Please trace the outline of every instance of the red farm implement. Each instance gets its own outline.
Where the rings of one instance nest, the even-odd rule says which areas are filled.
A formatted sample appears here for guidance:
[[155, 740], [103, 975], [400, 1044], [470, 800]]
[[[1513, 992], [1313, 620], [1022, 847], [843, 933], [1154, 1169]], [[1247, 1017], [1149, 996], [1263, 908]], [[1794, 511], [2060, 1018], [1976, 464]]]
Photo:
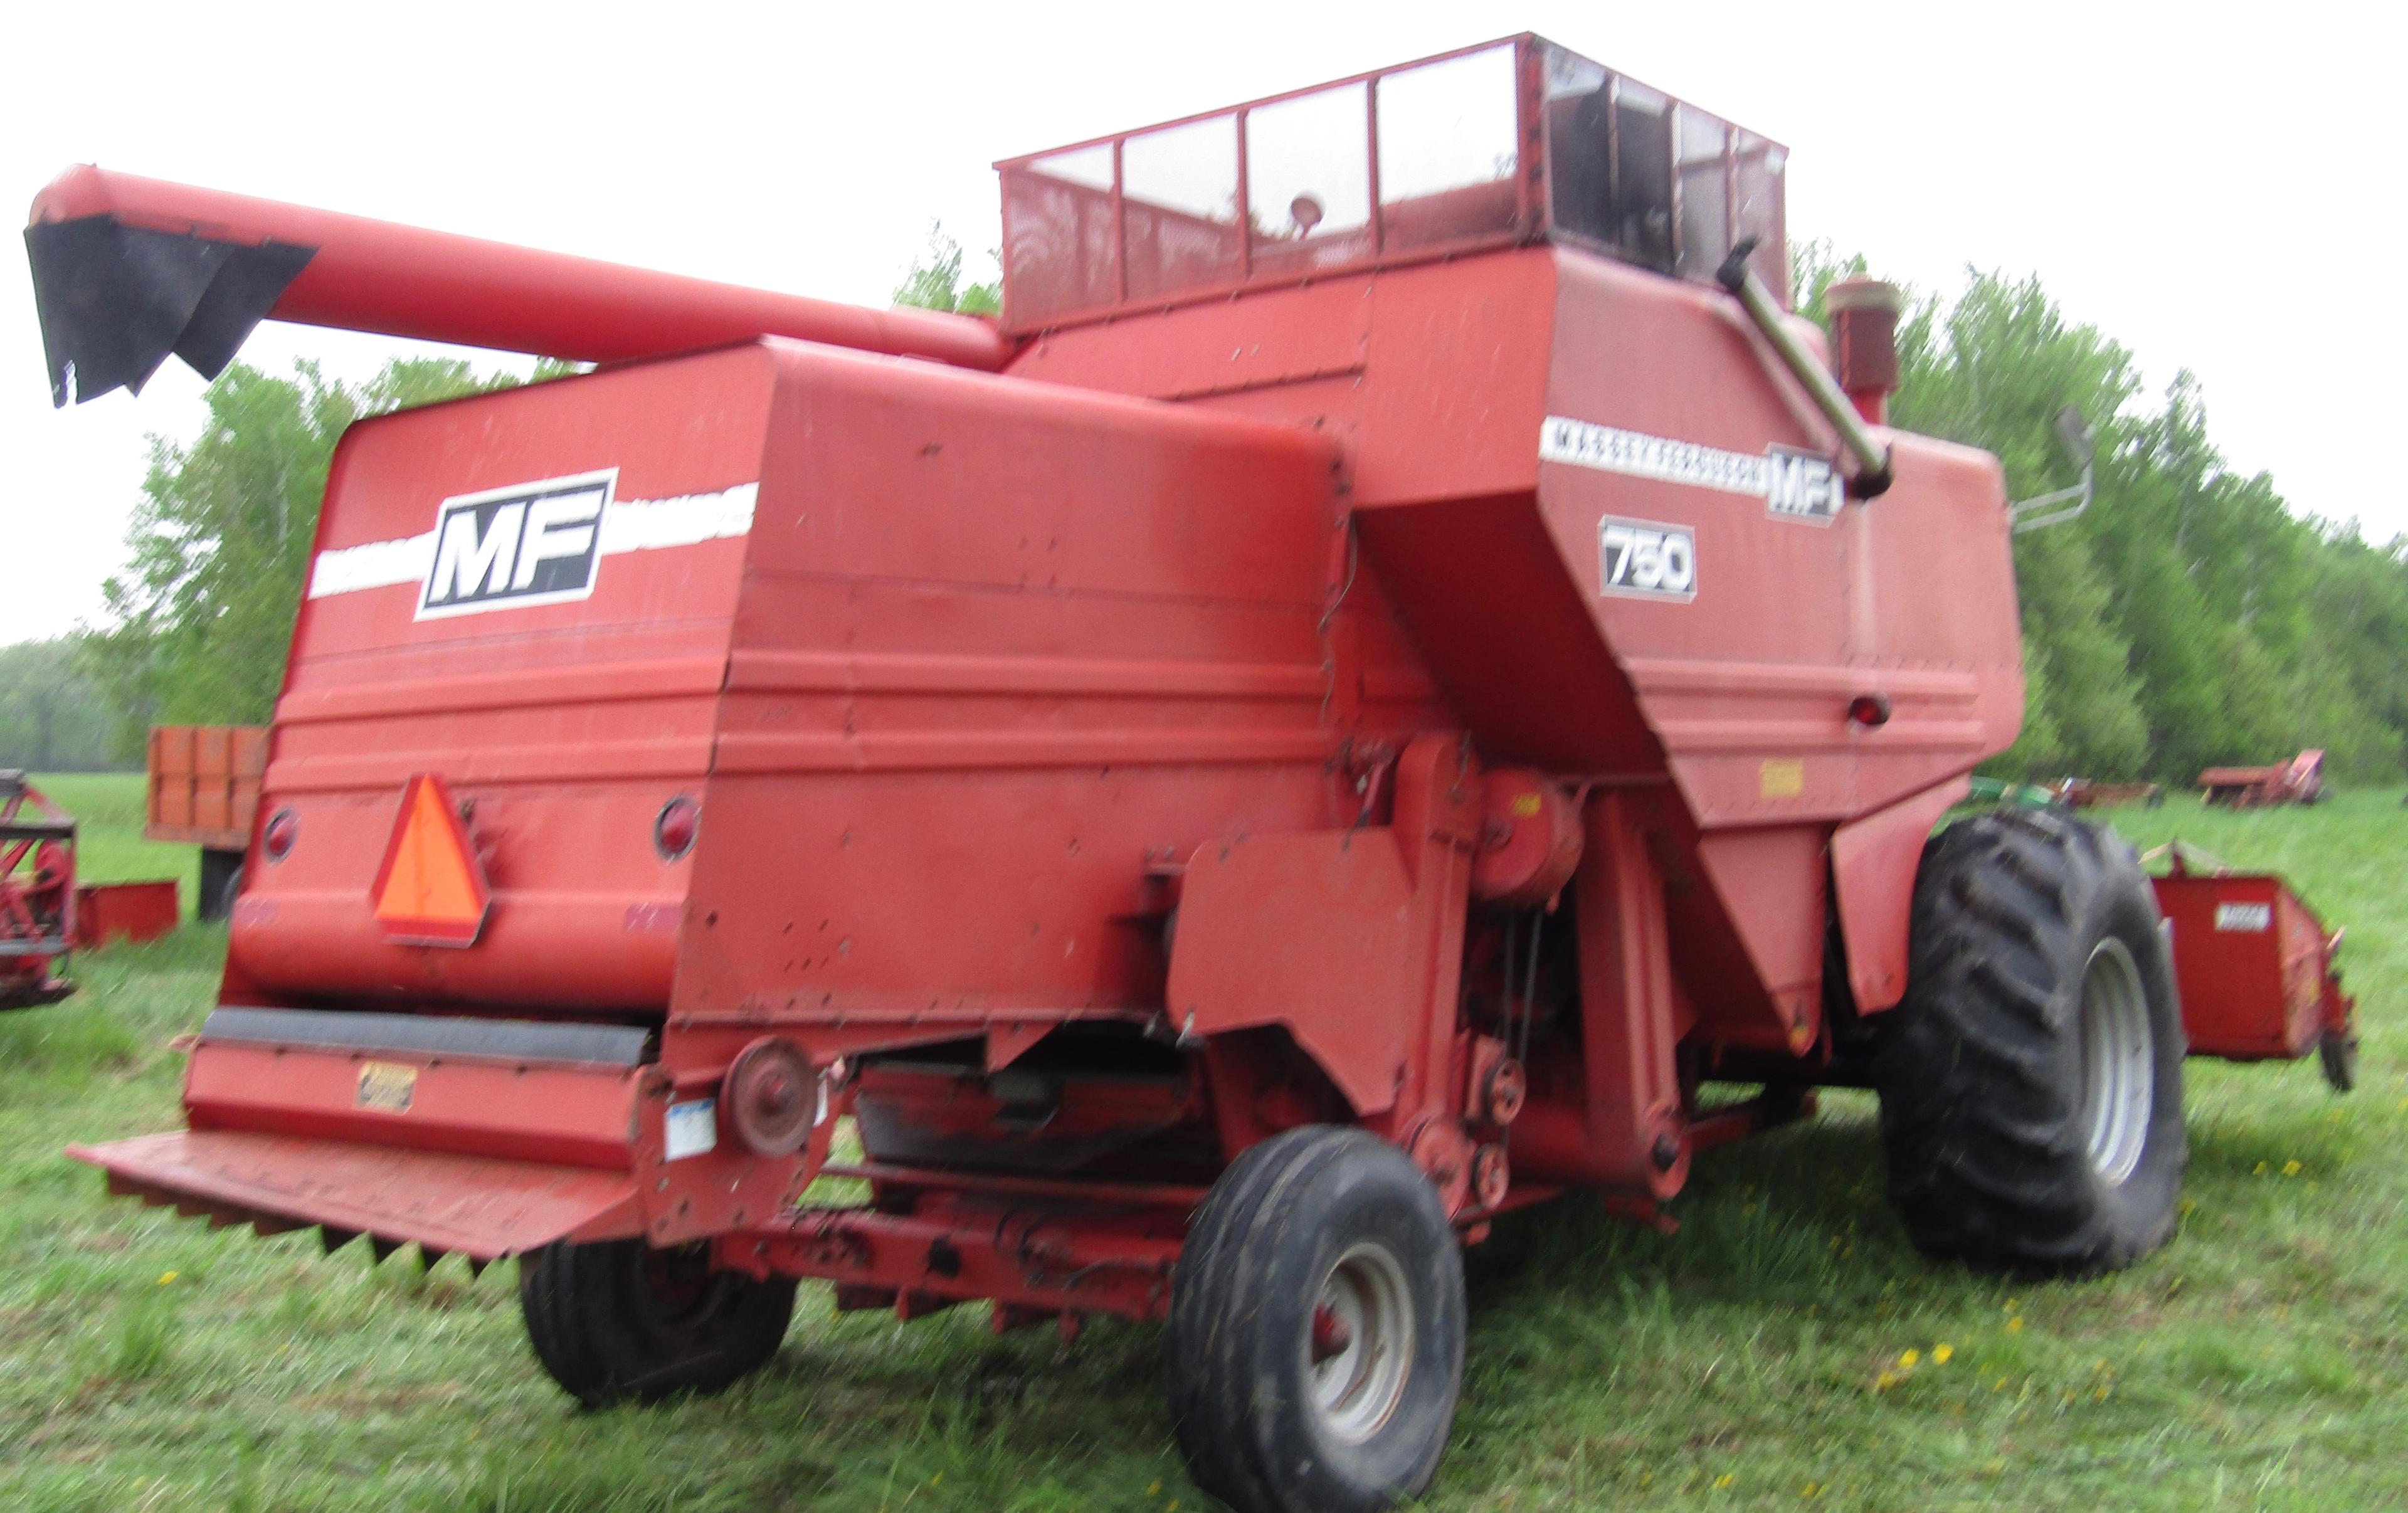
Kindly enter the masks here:
[[[360, 421], [337, 448], [274, 726], [219, 1001], [191, 1055], [184, 1131], [77, 1150], [122, 1192], [226, 1221], [488, 1260], [514, 1255], [538, 1359], [588, 1403], [725, 1386], [778, 1349], [799, 1279], [901, 1318], [982, 1301], [998, 1327], [1109, 1314], [1164, 1321], [1180, 1441], [1204, 1486], [1248, 1511], [1383, 1507], [1428, 1485], [1453, 1422], [1465, 1342], [1460, 1252], [1505, 1211], [1576, 1191], [1657, 1223], [1703, 1151], [1811, 1110], [1817, 1084], [1879, 1088], [1894, 1195], [1918, 1245], [1979, 1264], [2071, 1274], [2129, 1263], [2172, 1234], [2183, 1155], [2180, 997], [2156, 898], [2129, 847], [2057, 808], [2001, 807], [1933, 830], [2019, 729], [2024, 699], [2007, 498], [1993, 457], [1885, 427], [1896, 292], [1847, 286], [1829, 337], [1786, 310], [1783, 148], [1530, 36], [1003, 164], [1003, 319], [855, 310], [78, 168], [37, 199], [28, 239], [59, 401], [140, 382], [172, 351], [213, 373], [263, 317], [598, 361], [598, 372]], [[863, 1201], [798, 1206], [843, 1119], [858, 1130]], [[2281, 1040], [2290, 1000], [2234, 983], [2228, 1007]]]
[[2202, 771], [2198, 781], [2207, 804], [2240, 808], [2315, 804], [2322, 797], [2324, 751], [2308, 749], [2286, 764], [2262, 767], [2214, 767]]
[[2354, 998], [2344, 993], [2334, 962], [2344, 932], [2328, 928], [2278, 876], [2240, 872], [2177, 842], [2149, 855], [2167, 858], [2167, 871], [2152, 880], [2156, 896], [2171, 930], [2175, 966], [2183, 995], [2184, 1025], [2191, 1054], [2238, 1061], [2291, 1060], [2315, 1053], [2327, 1078], [2337, 1091], [2347, 1092], [2355, 1085], [2358, 1045]]
[[73, 985], [58, 974], [76, 940], [76, 892], [74, 882], [75, 823], [69, 816], [43, 795], [20, 771], [0, 771], [0, 1011], [55, 1003], [72, 992]]
[[2164, 798], [2162, 788], [2155, 782], [2111, 782], [2083, 778], [2068, 777], [2047, 786], [2057, 800], [2071, 808], [2108, 807], [2129, 805], [2142, 805], [2152, 807], [2162, 806]]

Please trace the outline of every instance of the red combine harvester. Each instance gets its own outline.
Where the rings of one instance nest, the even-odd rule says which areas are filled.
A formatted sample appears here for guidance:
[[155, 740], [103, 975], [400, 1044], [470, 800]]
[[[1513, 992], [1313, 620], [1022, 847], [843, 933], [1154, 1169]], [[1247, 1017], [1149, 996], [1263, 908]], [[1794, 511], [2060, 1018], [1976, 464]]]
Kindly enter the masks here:
[[2202, 771], [2198, 781], [2207, 805], [2243, 808], [2291, 805], [2313, 806], [2322, 798], [2324, 750], [2306, 749], [2287, 763], [2266, 767], [2214, 767]]
[[[1455, 1415], [1466, 1331], [1459, 1252], [1504, 1212], [1577, 1190], [1656, 1222], [1702, 1151], [1807, 1112], [1816, 1084], [1878, 1087], [1893, 1197], [1923, 1249], [1984, 1265], [2071, 1274], [2127, 1264], [2172, 1235], [2185, 1155], [2179, 997], [2150, 882], [2125, 844], [2057, 810], [1999, 809], [1932, 830], [2020, 725], [2024, 693], [2003, 480], [1991, 456], [1884, 428], [1897, 296], [1869, 282], [1839, 291], [1835, 382], [1820, 333], [1786, 310], [1782, 148], [1530, 36], [1004, 164], [1004, 319], [851, 309], [77, 168], [38, 198], [28, 237], [59, 400], [141, 383], [172, 350], [213, 373], [263, 317], [600, 361], [598, 372], [362, 421], [336, 452], [219, 1000], [191, 1055], [185, 1131], [83, 1149], [117, 1191], [225, 1221], [488, 1261], [513, 1254], [537, 1357], [587, 1403], [724, 1387], [778, 1349], [800, 1278], [901, 1318], [985, 1301], [996, 1328], [1107, 1314], [1165, 1321], [1177, 1434], [1201, 1484], [1245, 1510], [1383, 1507], [1429, 1483]], [[865, 1178], [866, 1202], [802, 1205], [822, 1175]], [[831, 1165], [830, 1132], [850, 1116], [865, 1155]], [[1762, 1085], [1739, 1104], [1701, 1104], [1708, 1080]]]

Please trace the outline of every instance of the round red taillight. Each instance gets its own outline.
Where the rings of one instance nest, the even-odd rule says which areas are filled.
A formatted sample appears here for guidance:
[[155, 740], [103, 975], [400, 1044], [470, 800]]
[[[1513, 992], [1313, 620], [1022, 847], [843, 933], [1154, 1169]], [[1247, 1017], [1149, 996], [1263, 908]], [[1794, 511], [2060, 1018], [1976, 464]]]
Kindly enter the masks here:
[[1853, 698], [1848, 707], [1848, 718], [1858, 725], [1870, 728], [1885, 725], [1891, 717], [1892, 707], [1889, 696], [1880, 693], [1864, 693]]
[[272, 814], [263, 828], [262, 850], [270, 863], [280, 862], [289, 854], [297, 839], [298, 830], [298, 818], [290, 808], [281, 808]]
[[682, 858], [692, 849], [698, 833], [699, 805], [690, 796], [681, 795], [666, 803], [656, 818], [653, 837], [656, 849], [665, 861], [674, 862]]
[[800, 1149], [824, 1114], [824, 1084], [799, 1046], [780, 1037], [763, 1037], [744, 1047], [728, 1068], [721, 1092], [723, 1116], [743, 1144], [765, 1156], [785, 1155]]

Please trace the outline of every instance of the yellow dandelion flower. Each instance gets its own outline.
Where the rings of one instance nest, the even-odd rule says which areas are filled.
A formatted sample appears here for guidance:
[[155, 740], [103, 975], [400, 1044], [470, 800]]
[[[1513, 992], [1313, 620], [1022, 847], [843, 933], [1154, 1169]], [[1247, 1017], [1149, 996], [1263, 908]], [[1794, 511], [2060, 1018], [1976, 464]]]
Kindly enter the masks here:
[[2252, 1175], [2261, 1176], [2266, 1174], [2269, 1170], [2269, 1163], [2262, 1160], [2257, 1163], [2253, 1168]]
[[157, 1286], [166, 1286], [174, 1282], [179, 1275], [178, 1271], [171, 1269], [165, 1272], [159, 1277]]
[[1946, 1364], [1954, 1355], [1953, 1346], [1946, 1342], [1942, 1342], [1934, 1346], [1931, 1354], [1933, 1364]]
[[1894, 1374], [1888, 1371], [1884, 1371], [1877, 1375], [1873, 1384], [1874, 1392], [1885, 1392], [1895, 1385], [1899, 1378]]
[[2295, 1159], [2286, 1161], [2283, 1168], [2283, 1174], [2286, 1177], [2297, 1177], [2302, 1169], [2301, 1163]]
[[1902, 1352], [1898, 1362], [1900, 1367], [1910, 1369], [1915, 1366], [1921, 1359], [1921, 1352], [1914, 1349], [1909, 1349]]
[[941, 1471], [932, 1476], [929, 1485], [933, 1487], [941, 1484], [943, 1475]]
[[1166, 1503], [1165, 1513], [1176, 1513], [1181, 1505], [1179, 1500], [1175, 1498]]
[[2009, 1319], [2006, 1326], [2008, 1333], [2019, 1333], [2024, 1328], [2025, 1320], [2019, 1316]]
[[2002, 1376], [1996, 1383], [1993, 1388], [1994, 1392], [2002, 1392], [2008, 1383], [2006, 1377]]
[[1146, 1495], [1150, 1496], [1158, 1495], [1162, 1490], [1162, 1483], [1158, 1478], [1150, 1483], [1146, 1491]]
[[1727, 1490], [1734, 1484], [1735, 1478], [1734, 1474], [1727, 1472], [1718, 1477], [1713, 1484], [1715, 1490]]

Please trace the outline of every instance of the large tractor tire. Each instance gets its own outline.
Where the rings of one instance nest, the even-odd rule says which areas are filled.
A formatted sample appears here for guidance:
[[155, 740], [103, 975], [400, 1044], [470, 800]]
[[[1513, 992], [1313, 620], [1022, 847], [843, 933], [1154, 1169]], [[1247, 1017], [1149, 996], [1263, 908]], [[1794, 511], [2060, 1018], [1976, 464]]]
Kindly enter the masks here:
[[555, 1244], [520, 1259], [520, 1295], [530, 1343], [544, 1368], [565, 1391], [590, 1407], [628, 1401], [653, 1402], [682, 1392], [710, 1393], [723, 1390], [767, 1362], [781, 1343], [793, 1311], [796, 1285], [792, 1279], [759, 1281], [740, 1274], [711, 1270], [707, 1246], [659, 1251], [631, 1239], [579, 1245]]
[[216, 921], [229, 919], [242, 885], [244, 851], [203, 849], [200, 856], [196, 917], [203, 921]]
[[1356, 1129], [1314, 1125], [1285, 1133], [1249, 1149], [1222, 1175], [1200, 1209], [1177, 1266], [1165, 1347], [1178, 1440], [1197, 1483], [1242, 1513], [1369, 1513], [1407, 1504], [1429, 1485], [1445, 1446], [1459, 1394], [1466, 1316], [1460, 1249], [1434, 1187], [1401, 1150]]
[[2027, 1273], [2076, 1275], [2125, 1267], [2172, 1235], [2187, 1148], [2183, 1111], [2183, 1038], [2177, 992], [2153, 891], [2129, 847], [2115, 836], [2053, 810], [2019, 808], [1985, 813], [1954, 824], [1926, 844], [1914, 892], [1908, 994], [1891, 1015], [1876, 1066], [1891, 1196], [1914, 1243], [1929, 1255]]

